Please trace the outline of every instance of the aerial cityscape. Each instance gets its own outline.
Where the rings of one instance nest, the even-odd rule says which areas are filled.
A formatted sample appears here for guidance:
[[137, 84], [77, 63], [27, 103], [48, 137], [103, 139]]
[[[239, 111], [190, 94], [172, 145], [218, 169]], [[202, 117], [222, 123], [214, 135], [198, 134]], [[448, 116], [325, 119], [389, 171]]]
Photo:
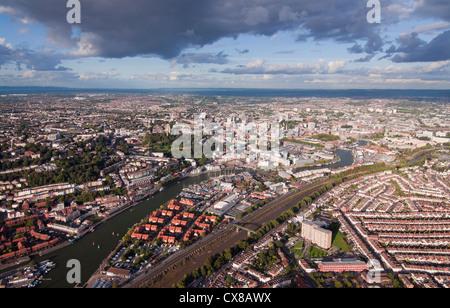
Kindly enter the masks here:
[[[176, 1], [172, 9], [162, 2], [133, 0], [141, 12], [104, 3], [103, 11], [93, 2], [73, 1], [56, 8], [56, 0], [41, 0], [44, 10], [37, 10], [33, 1], [0, 2], [0, 218], [0, 288], [107, 288], [187, 289], [206, 294], [205, 290], [329, 288], [450, 288], [450, 54], [446, 53], [450, 34], [449, 4], [431, 0], [418, 1], [396, 0], [381, 2], [373, 1], [356, 8], [348, 0], [336, 5], [325, 1], [213, 1], [202, 3], [204, 12], [192, 9], [200, 4]], [[247, 293], [225, 293], [221, 302], [270, 302], [270, 293]], [[186, 293], [176, 301], [212, 304], [217, 298]], [[161, 28], [159, 18], [169, 21]], [[339, 9], [342, 15], [327, 15]], [[314, 2], [322, 2], [322, 10]]]
[[[42, 262], [58, 262], [45, 257], [84, 243], [84, 254], [98, 253], [105, 240], [116, 246], [104, 253], [96, 268], [78, 287], [258, 287], [267, 286], [331, 287], [402, 286], [448, 286], [450, 208], [449, 154], [450, 136], [449, 108], [446, 102], [407, 101], [392, 99], [305, 98], [278, 97], [268, 98], [166, 94], [61, 94], [3, 95], [1, 106], [2, 167], [0, 184], [2, 205], [1, 251], [0, 260], [5, 271], [18, 264], [33, 264], [30, 269], [19, 268], [1, 279], [4, 287], [18, 287], [51, 284], [52, 280], [39, 279], [28, 273]], [[278, 155], [267, 157], [263, 155], [214, 158], [172, 158], [171, 144], [178, 136], [171, 133], [171, 124], [181, 121], [192, 124], [197, 113], [203, 117], [203, 124], [234, 125], [238, 135], [246, 134], [244, 123], [277, 123], [280, 128]], [[99, 233], [105, 237], [102, 225], [131, 212], [136, 207], [143, 207], [144, 214], [132, 224], [110, 232], [108, 239], [89, 240], [89, 235]], [[379, 281], [371, 280], [369, 273], [379, 273]], [[201, 140], [204, 144], [211, 136], [205, 135]]]

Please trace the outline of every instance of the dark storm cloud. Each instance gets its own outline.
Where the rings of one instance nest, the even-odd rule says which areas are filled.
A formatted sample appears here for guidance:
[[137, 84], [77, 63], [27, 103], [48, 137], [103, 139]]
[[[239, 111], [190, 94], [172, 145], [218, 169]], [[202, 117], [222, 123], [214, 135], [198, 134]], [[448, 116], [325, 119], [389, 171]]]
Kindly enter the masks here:
[[354, 44], [353, 46], [347, 49], [350, 53], [363, 53], [364, 51], [363, 47], [358, 44]]
[[[399, 47], [395, 48], [394, 52], [410, 52], [415, 50], [427, 44], [426, 43], [425, 41], [419, 38], [418, 33], [414, 32], [410, 34], [403, 34], [398, 37], [396, 41], [399, 43]], [[392, 53], [393, 52], [391, 48], [389, 49]]]
[[430, 18], [441, 19], [446, 21], [450, 21], [450, 2], [447, 0], [421, 0], [423, 1], [418, 1], [416, 6], [414, 10], [410, 15], [414, 18]]
[[401, 53], [395, 55], [392, 59], [393, 62], [424, 62], [441, 61], [450, 60], [450, 31], [446, 31], [436, 37], [428, 43], [421, 40], [416, 37], [410, 37], [404, 38], [400, 47], [395, 50], [396, 52], [400, 51]]
[[417, 33], [413, 32], [410, 34], [401, 34], [396, 40], [396, 45], [392, 44], [386, 51], [386, 56], [382, 58], [388, 58], [390, 57], [393, 62], [429, 62], [450, 60], [450, 54], [448, 51], [450, 48], [450, 31], [446, 31], [438, 35], [429, 42], [422, 40]]
[[[450, 53], [448, 52], [450, 49], [450, 31], [445, 31], [437, 36], [429, 42], [422, 40], [417, 33], [405, 34], [401, 35], [396, 41], [398, 46], [391, 45], [389, 49], [386, 50], [387, 57], [392, 56], [392, 62], [429, 62], [450, 60]], [[416, 2], [413, 10], [409, 16], [413, 19], [417, 19], [432, 18], [436, 20], [440, 20], [450, 22], [450, 2], [447, 0], [422, 0]]]
[[[343, 0], [302, 0], [229, 0], [225, 1], [213, 0], [132, 0], [126, 1], [104, 0], [81, 0], [82, 8], [82, 23], [74, 27], [66, 22], [66, 1], [58, 0], [41, 0], [37, 1], [23, 0], [0, 0], [0, 6], [10, 7], [14, 11], [10, 15], [20, 18], [27, 18], [32, 21], [47, 26], [49, 41], [64, 47], [78, 48], [73, 54], [77, 56], [98, 56], [116, 58], [141, 55], [158, 56], [165, 59], [172, 59], [178, 56], [188, 47], [199, 47], [213, 43], [222, 38], [227, 37], [237, 38], [241, 34], [263, 35], [270, 36], [282, 30], [294, 30], [301, 29], [298, 40], [311, 38], [315, 40], [332, 39], [341, 42], [354, 43], [358, 40], [365, 42], [364, 51], [370, 53], [379, 51], [383, 43], [376, 26], [367, 23], [366, 18], [367, 10], [365, 1]], [[382, 5], [387, 5], [397, 0], [385, 0]], [[73, 35], [72, 29], [79, 29], [79, 35]]]
[[[368, 10], [364, 2], [344, 1], [336, 1], [336, 5], [331, 7], [324, 11], [318, 11], [312, 16], [308, 18], [303, 27], [306, 31], [297, 37], [299, 41], [311, 38], [317, 41], [322, 40], [332, 39], [338, 42], [345, 43], [355, 43], [354, 47], [359, 47], [358, 53], [366, 52], [371, 53], [381, 51], [383, 43], [382, 39], [378, 33], [379, 29], [376, 25], [368, 23], [366, 18]], [[358, 41], [366, 41], [364, 48], [356, 43]], [[355, 48], [350, 52], [358, 52]]]
[[[235, 38], [243, 34], [272, 36], [279, 31], [288, 30], [295, 31], [298, 42], [309, 40], [332, 40], [339, 43], [352, 44], [348, 51], [354, 53], [375, 55], [381, 52], [386, 43], [380, 33], [384, 26], [397, 23], [402, 18], [431, 18], [450, 21], [450, 6], [448, 0], [427, 0], [417, 1], [412, 8], [410, 2], [403, 0], [382, 0], [381, 4], [383, 12], [381, 25], [369, 24], [366, 18], [368, 12], [367, 1], [341, 0], [197, 0], [80, 0], [82, 7], [82, 23], [78, 25], [69, 25], [66, 20], [68, 9], [65, 0], [0, 0], [0, 7], [11, 17], [46, 26], [48, 41], [56, 45], [71, 50], [69, 55], [73, 57], [96, 56], [108, 58], [118, 58], [138, 56], [155, 56], [188, 66], [193, 63], [227, 64], [228, 56], [221, 54], [182, 53], [186, 48], [206, 46], [226, 37]], [[397, 41], [395, 45], [386, 51], [386, 55], [396, 61], [418, 61], [422, 59], [445, 59], [445, 48], [439, 52], [438, 48], [448, 46], [448, 34], [444, 33], [428, 44], [411, 35]], [[46, 58], [42, 60], [47, 68], [52, 65], [50, 59]], [[55, 58], [54, 68], [58, 67], [58, 57]], [[5, 59], [0, 59], [0, 64], [5, 63]], [[37, 62], [34, 66], [39, 67]]]

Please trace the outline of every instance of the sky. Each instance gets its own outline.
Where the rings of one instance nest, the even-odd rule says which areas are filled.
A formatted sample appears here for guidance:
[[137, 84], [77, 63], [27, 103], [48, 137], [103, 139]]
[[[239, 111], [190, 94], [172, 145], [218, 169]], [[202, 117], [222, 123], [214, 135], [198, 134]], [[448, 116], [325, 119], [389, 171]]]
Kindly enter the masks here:
[[370, 23], [366, 16], [374, 8], [365, 0], [114, 0], [81, 0], [80, 24], [71, 24], [67, 22], [68, 0], [0, 0], [0, 86], [49, 86], [81, 88], [128, 88], [133, 89], [176, 88], [262, 88], [315, 89], [450, 89], [450, 0], [379, 0], [381, 23]]

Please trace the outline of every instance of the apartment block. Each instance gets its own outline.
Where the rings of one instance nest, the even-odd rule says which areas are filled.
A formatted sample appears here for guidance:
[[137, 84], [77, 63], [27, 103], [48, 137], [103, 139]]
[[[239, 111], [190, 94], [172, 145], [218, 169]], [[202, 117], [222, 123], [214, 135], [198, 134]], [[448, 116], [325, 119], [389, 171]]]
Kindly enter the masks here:
[[311, 241], [314, 245], [315, 244], [324, 249], [327, 249], [331, 247], [332, 239], [332, 231], [324, 229], [320, 227], [312, 222], [307, 221], [303, 221], [302, 224], [302, 231], [301, 236], [307, 240]]

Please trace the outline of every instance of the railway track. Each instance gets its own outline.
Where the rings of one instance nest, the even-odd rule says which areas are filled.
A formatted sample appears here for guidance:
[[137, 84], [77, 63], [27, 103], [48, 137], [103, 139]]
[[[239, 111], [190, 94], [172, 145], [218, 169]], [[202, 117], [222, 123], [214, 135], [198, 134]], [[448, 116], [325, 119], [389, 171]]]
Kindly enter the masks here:
[[274, 219], [280, 215], [285, 211], [293, 207], [303, 198], [315, 192], [319, 188], [332, 182], [331, 180], [324, 180], [307, 185], [286, 194], [279, 198], [274, 200], [263, 207], [242, 218], [234, 224], [225, 227], [207, 236], [200, 241], [185, 249], [173, 255], [152, 269], [134, 279], [124, 287], [129, 287], [133, 288], [145, 286], [161, 277], [171, 271], [182, 265], [190, 259], [197, 256], [208, 249], [208, 251], [221, 246], [226, 240], [230, 240], [236, 236], [236, 241], [243, 236], [237, 232], [238, 224], [246, 225], [251, 224], [255, 227], [255, 231], [261, 227], [270, 220]]
[[[294, 206], [302, 199], [310, 195], [315, 192], [320, 188], [332, 182], [332, 180], [322, 181], [313, 183], [290, 192], [277, 199], [274, 200], [265, 206], [239, 220], [236, 224], [252, 224], [261, 227], [265, 223], [281, 215], [284, 211], [288, 210]], [[271, 219], [267, 219], [267, 215], [271, 217]]]
[[227, 239], [236, 235], [236, 227], [232, 225], [228, 225], [222, 229], [213, 233], [186, 249], [184, 249], [173, 255], [149, 271], [134, 279], [128, 284], [123, 287], [136, 288], [145, 286], [159, 277], [165, 274], [169, 271], [174, 270], [184, 262], [202, 253], [207, 249], [211, 249], [215, 246], [218, 246], [218, 240], [221, 243]]

